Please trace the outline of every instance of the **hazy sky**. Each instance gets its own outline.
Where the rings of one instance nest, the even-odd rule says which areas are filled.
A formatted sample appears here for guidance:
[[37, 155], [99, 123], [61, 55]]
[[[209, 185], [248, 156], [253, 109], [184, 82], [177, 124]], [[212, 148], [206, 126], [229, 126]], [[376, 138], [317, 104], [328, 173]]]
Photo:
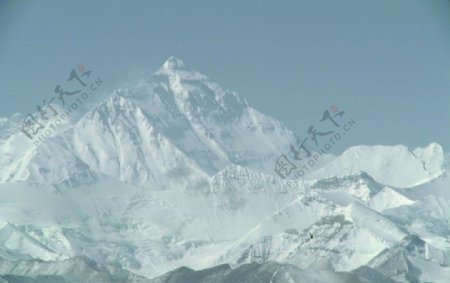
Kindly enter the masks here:
[[320, 120], [323, 109], [334, 103], [357, 120], [357, 124], [340, 147], [362, 144], [405, 144], [411, 147], [422, 146], [436, 140], [450, 151], [450, 2], [443, 0], [416, 1], [410, 0], [380, 1], [341, 0], [307, 1], [58, 1], [0, 1], [0, 83], [1, 89], [0, 116], [8, 116], [16, 112], [31, 113], [44, 98], [52, 97], [55, 86], [67, 79], [69, 71], [78, 64], [84, 64], [104, 80], [103, 91], [109, 91], [128, 82], [135, 81], [152, 73], [170, 56], [174, 55], [184, 60], [187, 65], [205, 74], [224, 87], [239, 92], [258, 110], [276, 118], [300, 135], [306, 134], [308, 126]]

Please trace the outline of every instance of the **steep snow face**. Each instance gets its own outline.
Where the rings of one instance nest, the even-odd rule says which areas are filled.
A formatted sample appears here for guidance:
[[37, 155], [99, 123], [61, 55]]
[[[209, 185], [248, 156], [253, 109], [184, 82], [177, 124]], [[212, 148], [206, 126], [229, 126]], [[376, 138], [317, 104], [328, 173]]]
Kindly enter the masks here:
[[416, 148], [412, 153], [420, 160], [422, 160], [423, 168], [427, 171], [432, 175], [438, 175], [442, 173], [445, 169], [446, 162], [444, 153], [443, 149], [439, 144], [435, 143], [431, 143], [430, 145], [425, 148]]
[[[10, 153], [19, 163], [3, 162], [3, 172], [14, 172], [7, 175], [3, 173], [0, 178], [1, 182], [13, 182], [24, 181], [43, 184], [65, 184], [76, 185], [94, 182], [99, 179], [113, 179], [149, 187], [185, 187], [189, 184], [196, 185], [207, 182], [209, 177], [231, 164], [241, 165], [272, 174], [272, 162], [278, 153], [284, 151], [294, 139], [292, 132], [288, 130], [279, 122], [258, 112], [236, 93], [222, 88], [205, 76], [193, 70], [188, 69], [181, 60], [172, 57], [153, 75], [130, 88], [116, 90], [113, 95], [87, 113], [72, 127], [50, 139], [33, 151], [29, 145], [27, 150]], [[13, 140], [3, 144], [11, 151], [14, 151], [10, 144]], [[168, 180], [186, 180], [181, 183], [168, 182]]]
[[[156, 129], [169, 139], [184, 152], [191, 152], [205, 169], [213, 167], [215, 172], [231, 163], [264, 169], [261, 163], [265, 164], [267, 159], [271, 158], [271, 162], [275, 155], [286, 149], [293, 140], [292, 133], [277, 121], [260, 113], [248, 105], [246, 101], [236, 93], [224, 89], [204, 76], [195, 71], [187, 69], [179, 59], [170, 58], [155, 75], [135, 88], [123, 91], [124, 95], [138, 105], [154, 123]], [[211, 159], [217, 163], [211, 164]], [[271, 170], [272, 164], [268, 163]]]
[[335, 176], [342, 176], [354, 174], [360, 171], [366, 172], [378, 182], [393, 187], [404, 188], [413, 187], [427, 182], [441, 175], [444, 171], [445, 160], [442, 147], [437, 144], [433, 143], [425, 148], [418, 148], [413, 151], [402, 145], [392, 146], [358, 146], [352, 147], [347, 150], [340, 156], [322, 168], [310, 174], [308, 178], [321, 178]]
[[4, 117], [0, 119], [0, 143], [5, 140], [7, 139], [14, 134], [18, 132], [17, 131], [23, 118], [24, 118], [22, 114], [17, 113], [8, 118]]
[[369, 205], [375, 210], [381, 212], [387, 209], [391, 209], [405, 205], [410, 205], [414, 204], [414, 201], [409, 199], [398, 192], [386, 186], [385, 188], [373, 197], [370, 201]]

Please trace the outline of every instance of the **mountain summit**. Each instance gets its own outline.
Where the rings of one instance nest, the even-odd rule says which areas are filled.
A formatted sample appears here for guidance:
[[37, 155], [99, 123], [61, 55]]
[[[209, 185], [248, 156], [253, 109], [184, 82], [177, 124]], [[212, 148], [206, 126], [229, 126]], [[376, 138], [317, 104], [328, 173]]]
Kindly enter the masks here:
[[272, 164], [267, 160], [272, 160], [293, 141], [293, 133], [285, 128], [281, 123], [255, 110], [237, 93], [224, 89], [203, 75], [193, 70], [188, 69], [180, 59], [171, 56], [153, 76], [131, 88], [116, 90], [111, 96], [88, 112], [76, 123], [63, 132], [39, 146], [35, 152], [24, 151], [13, 153], [17, 162], [3, 162], [3, 172], [16, 172], [12, 174], [0, 175], [0, 182], [14, 182], [23, 181], [44, 184], [75, 186], [79, 184], [91, 183], [101, 179], [113, 179], [145, 186], [186, 186], [179, 184], [172, 184], [173, 180], [181, 180], [188, 175], [192, 184], [204, 182], [214, 174], [232, 164], [269, 171]]
[[184, 62], [180, 59], [174, 56], [171, 56], [165, 61], [161, 68], [161, 70], [179, 70], [185, 68], [185, 66]]

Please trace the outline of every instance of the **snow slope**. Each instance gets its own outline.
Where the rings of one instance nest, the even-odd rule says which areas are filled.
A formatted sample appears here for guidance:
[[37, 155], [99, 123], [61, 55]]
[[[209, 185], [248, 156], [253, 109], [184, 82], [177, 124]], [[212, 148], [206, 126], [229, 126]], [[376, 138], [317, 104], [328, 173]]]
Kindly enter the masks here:
[[432, 143], [425, 148], [417, 148], [411, 152], [405, 145], [389, 146], [358, 146], [352, 147], [347, 150], [340, 156], [322, 168], [309, 175], [310, 178], [323, 178], [333, 176], [341, 176], [354, 174], [361, 171], [366, 172], [378, 182], [388, 186], [403, 188], [413, 187], [430, 181], [442, 175], [445, 170], [445, 159], [444, 152], [441, 146], [435, 143]]

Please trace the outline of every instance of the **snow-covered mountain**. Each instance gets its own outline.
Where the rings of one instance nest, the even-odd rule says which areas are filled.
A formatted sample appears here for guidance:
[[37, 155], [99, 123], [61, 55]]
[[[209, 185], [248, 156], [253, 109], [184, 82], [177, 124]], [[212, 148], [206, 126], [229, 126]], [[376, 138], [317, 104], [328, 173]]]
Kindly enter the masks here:
[[131, 88], [118, 90], [103, 102], [87, 113], [71, 128], [42, 144], [34, 151], [13, 146], [19, 143], [25, 143], [22, 132], [8, 138], [0, 149], [5, 152], [0, 162], [3, 173], [0, 177], [0, 182], [32, 182], [42, 184], [69, 184], [74, 185], [93, 182], [99, 179], [107, 178], [149, 187], [171, 186], [171, 180], [182, 181], [181, 186], [194, 185], [206, 181], [213, 175], [230, 164], [243, 165], [247, 167], [270, 171], [274, 157], [293, 141], [293, 134], [279, 122], [256, 111], [238, 94], [224, 89], [201, 74], [185, 67], [182, 61], [172, 57], [153, 75]]
[[445, 154], [440, 144], [432, 143], [425, 148], [417, 148], [411, 151], [405, 145], [389, 146], [358, 146], [352, 147], [347, 150], [340, 156], [319, 170], [311, 174], [310, 178], [322, 178], [332, 176], [339, 176], [351, 174], [362, 171], [366, 172], [376, 180], [387, 185], [402, 188], [416, 186], [430, 181], [440, 176], [444, 173], [445, 163]]
[[0, 282], [336, 282], [447, 282], [450, 277], [450, 199], [449, 156], [440, 145], [433, 143], [426, 147], [410, 150], [404, 146], [355, 146], [336, 157], [328, 156], [329, 162], [298, 180], [281, 179], [272, 169], [280, 154], [287, 154], [296, 137], [278, 121], [259, 112], [237, 93], [224, 89], [203, 75], [186, 67], [182, 60], [172, 57], [156, 72], [133, 87], [117, 90], [74, 122], [69, 124], [37, 147], [19, 130], [21, 115], [0, 119]]

